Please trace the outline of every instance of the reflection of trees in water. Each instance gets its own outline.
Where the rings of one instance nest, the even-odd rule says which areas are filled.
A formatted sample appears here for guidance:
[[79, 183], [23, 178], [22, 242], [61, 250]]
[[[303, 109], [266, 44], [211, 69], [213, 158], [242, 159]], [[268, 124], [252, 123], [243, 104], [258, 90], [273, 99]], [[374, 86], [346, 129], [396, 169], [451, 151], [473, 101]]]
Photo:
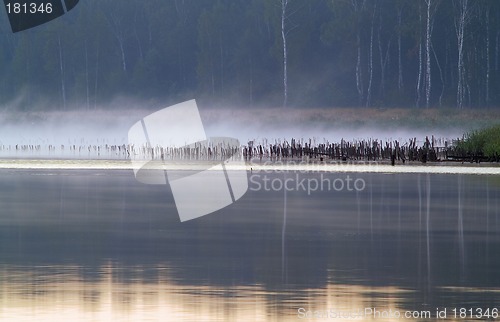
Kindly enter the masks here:
[[[4, 266], [24, 267], [30, 274], [42, 275], [40, 283], [81, 280], [87, 283], [101, 283], [103, 279], [102, 267], [112, 266], [113, 283], [132, 284], [137, 283], [156, 284], [168, 273], [169, 280], [180, 287], [207, 285], [219, 289], [255, 285], [267, 292], [284, 292], [299, 293], [309, 289], [321, 290], [338, 283], [363, 287], [383, 287], [390, 285], [420, 291], [428, 289], [433, 293], [441, 286], [499, 287], [500, 282], [497, 278], [500, 224], [498, 218], [499, 186], [489, 177], [462, 175], [425, 175], [419, 187], [416, 174], [361, 174], [367, 183], [367, 190], [351, 192], [318, 191], [308, 196], [296, 191], [287, 191], [286, 248], [283, 250], [283, 192], [250, 191], [238, 202], [215, 214], [188, 223], [179, 223], [166, 187], [158, 191], [134, 184], [133, 178], [123, 172], [68, 172], [2, 172], [3, 189], [0, 195], [3, 211], [0, 221], [0, 259]], [[304, 178], [315, 177], [315, 173], [301, 173]], [[494, 219], [488, 215], [494, 206], [496, 210]], [[283, 267], [286, 271], [286, 283], [283, 283]]]

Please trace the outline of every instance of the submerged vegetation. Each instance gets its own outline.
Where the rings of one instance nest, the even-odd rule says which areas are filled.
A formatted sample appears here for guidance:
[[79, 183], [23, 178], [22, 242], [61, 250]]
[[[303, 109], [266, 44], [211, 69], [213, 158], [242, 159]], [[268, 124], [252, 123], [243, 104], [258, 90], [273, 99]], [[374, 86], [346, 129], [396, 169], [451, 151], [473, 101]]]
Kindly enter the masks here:
[[462, 155], [466, 155], [472, 158], [479, 158], [484, 157], [490, 160], [494, 160], [498, 161], [500, 158], [500, 123], [480, 130], [476, 130], [465, 134], [462, 140], [457, 141], [457, 149]]

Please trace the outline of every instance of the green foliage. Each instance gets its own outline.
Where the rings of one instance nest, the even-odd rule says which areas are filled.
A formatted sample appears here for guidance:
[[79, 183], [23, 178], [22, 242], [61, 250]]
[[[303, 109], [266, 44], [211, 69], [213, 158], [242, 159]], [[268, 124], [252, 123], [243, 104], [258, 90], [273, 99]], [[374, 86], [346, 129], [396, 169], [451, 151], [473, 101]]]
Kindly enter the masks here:
[[487, 157], [498, 158], [500, 155], [500, 125], [496, 125], [480, 130], [473, 131], [464, 135], [464, 139], [458, 143], [457, 147], [466, 153], [473, 155], [483, 155]]

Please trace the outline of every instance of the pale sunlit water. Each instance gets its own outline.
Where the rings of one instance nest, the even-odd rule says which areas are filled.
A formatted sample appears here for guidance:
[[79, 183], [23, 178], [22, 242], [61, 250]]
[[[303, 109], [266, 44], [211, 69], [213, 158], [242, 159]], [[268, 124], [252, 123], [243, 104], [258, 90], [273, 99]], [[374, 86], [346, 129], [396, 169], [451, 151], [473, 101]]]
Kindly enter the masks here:
[[[464, 321], [453, 316], [453, 309], [500, 308], [500, 177], [493, 175], [404, 173], [316, 172], [251, 172], [248, 192], [234, 204], [215, 213], [184, 223], [180, 222], [169, 186], [144, 185], [136, 181], [131, 170], [0, 169], [0, 321], [315, 321], [346, 320], [345, 315], [357, 320], [395, 321], [400, 319], [369, 314], [370, 309], [380, 312], [432, 314], [428, 319], [411, 318], [415, 321], [436, 321], [436, 309], [447, 309], [447, 321]], [[358, 182], [357, 189], [329, 189], [303, 190], [300, 181], [306, 182]], [[289, 178], [292, 190], [277, 189]], [[333, 319], [334, 313], [345, 318]]]

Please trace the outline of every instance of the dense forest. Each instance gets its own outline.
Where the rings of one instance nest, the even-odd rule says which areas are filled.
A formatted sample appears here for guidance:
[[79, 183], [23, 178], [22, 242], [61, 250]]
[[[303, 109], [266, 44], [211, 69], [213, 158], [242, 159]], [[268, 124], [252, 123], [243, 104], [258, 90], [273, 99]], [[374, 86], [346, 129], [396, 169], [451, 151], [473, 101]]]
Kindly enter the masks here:
[[12, 34], [5, 12], [1, 15], [0, 70], [0, 104], [26, 110], [45, 108], [61, 109], [80, 108], [92, 109], [118, 96], [173, 102], [194, 97], [207, 103], [247, 107], [255, 106], [346, 107], [369, 106], [380, 107], [447, 108], [467, 109], [500, 106], [500, 0], [191, 0], [81, 0], [79, 5], [63, 17], [27, 31]]

